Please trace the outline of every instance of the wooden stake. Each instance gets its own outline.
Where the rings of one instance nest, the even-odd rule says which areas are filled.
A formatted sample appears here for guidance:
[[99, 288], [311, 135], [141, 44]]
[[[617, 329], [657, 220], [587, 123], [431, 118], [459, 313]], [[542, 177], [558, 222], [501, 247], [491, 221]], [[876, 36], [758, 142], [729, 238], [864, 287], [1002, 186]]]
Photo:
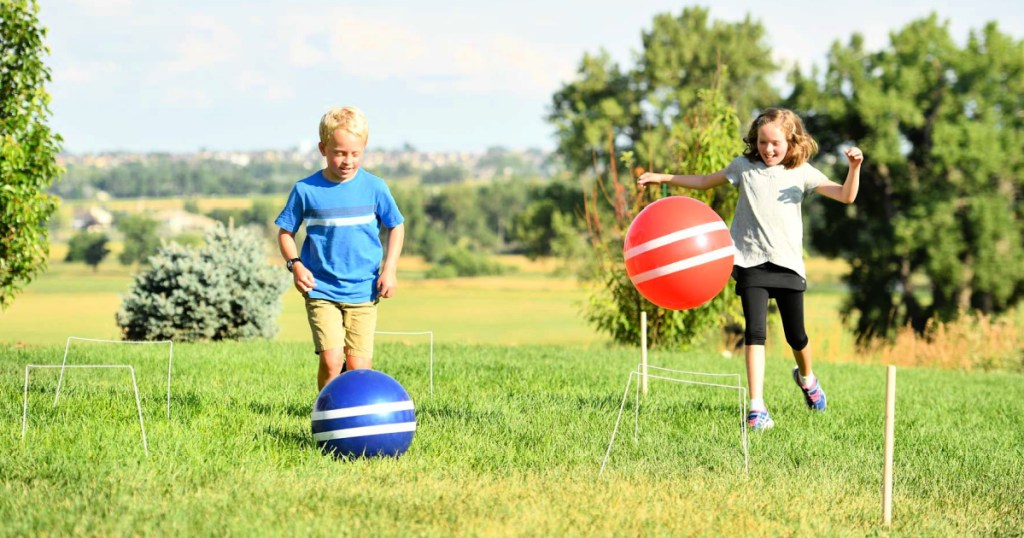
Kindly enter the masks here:
[[645, 397], [648, 393], [648, 369], [647, 336], [647, 315], [646, 311], [642, 311], [640, 320], [641, 324], [641, 359], [642, 381], [642, 392]]
[[894, 438], [896, 369], [894, 365], [887, 366], [886, 385], [885, 416], [884, 451], [883, 486], [883, 524], [887, 526], [891, 524], [892, 516], [892, 485]]

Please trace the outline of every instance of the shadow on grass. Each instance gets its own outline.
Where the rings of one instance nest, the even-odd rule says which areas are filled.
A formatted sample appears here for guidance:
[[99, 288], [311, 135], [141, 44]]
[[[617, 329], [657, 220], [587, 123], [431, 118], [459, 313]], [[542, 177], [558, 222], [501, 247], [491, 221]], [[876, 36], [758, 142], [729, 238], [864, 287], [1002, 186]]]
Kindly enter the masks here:
[[272, 425], [263, 429], [260, 435], [273, 440], [278, 444], [295, 446], [300, 448], [307, 449], [316, 450], [317, 446], [309, 430], [299, 430]]
[[250, 402], [246, 405], [250, 410], [261, 415], [274, 416], [278, 416], [283, 413], [289, 416], [309, 418], [312, 410], [312, 406], [307, 404], [291, 403], [283, 405], [279, 404], [273, 404], [260, 401]]

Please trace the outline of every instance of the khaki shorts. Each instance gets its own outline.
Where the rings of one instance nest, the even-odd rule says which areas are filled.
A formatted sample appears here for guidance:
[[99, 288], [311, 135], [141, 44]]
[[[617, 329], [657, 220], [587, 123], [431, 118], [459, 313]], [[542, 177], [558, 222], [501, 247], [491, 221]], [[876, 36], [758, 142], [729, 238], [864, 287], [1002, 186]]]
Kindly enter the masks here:
[[316, 352], [318, 354], [325, 350], [345, 347], [347, 355], [368, 359], [372, 358], [377, 314], [377, 301], [353, 304], [306, 297], [305, 304]]

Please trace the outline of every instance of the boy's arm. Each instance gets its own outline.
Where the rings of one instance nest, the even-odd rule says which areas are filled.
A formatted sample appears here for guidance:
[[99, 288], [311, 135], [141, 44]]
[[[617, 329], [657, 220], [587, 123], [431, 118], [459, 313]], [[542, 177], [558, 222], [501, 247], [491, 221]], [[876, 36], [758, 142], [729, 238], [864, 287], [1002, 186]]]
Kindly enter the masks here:
[[648, 172], [643, 174], [638, 178], [637, 182], [640, 187], [643, 187], [650, 183], [668, 183], [694, 189], [702, 190], [716, 187], [725, 183], [728, 181], [725, 175], [725, 169], [706, 175], [676, 175]]
[[398, 262], [404, 243], [404, 223], [389, 229], [387, 253], [378, 282], [379, 297], [384, 298], [389, 298], [393, 296], [397, 287], [397, 268]]
[[[293, 275], [293, 279], [296, 289], [302, 293], [306, 293], [315, 287], [315, 280], [312, 274], [300, 260], [292, 266], [291, 271]], [[279, 229], [278, 240], [280, 251], [285, 260], [291, 260], [299, 257], [294, 235], [295, 234], [283, 229]]]

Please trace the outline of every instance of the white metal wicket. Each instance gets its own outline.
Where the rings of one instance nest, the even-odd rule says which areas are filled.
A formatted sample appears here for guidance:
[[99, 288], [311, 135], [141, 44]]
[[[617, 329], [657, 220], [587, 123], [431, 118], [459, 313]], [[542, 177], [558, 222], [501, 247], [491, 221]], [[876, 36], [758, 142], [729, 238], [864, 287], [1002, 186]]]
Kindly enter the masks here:
[[25, 438], [27, 431], [28, 399], [29, 375], [30, 370], [34, 368], [39, 369], [53, 369], [60, 368], [62, 376], [65, 368], [96, 369], [118, 369], [123, 368], [129, 370], [134, 391], [135, 398], [140, 425], [141, 435], [143, 445], [146, 456], [149, 457], [148, 447], [138, 386], [133, 366], [127, 365], [31, 365], [26, 365], [25, 372], [23, 407], [22, 440]]
[[166, 400], [167, 418], [170, 419], [171, 387], [171, 382], [173, 358], [173, 343], [171, 340], [153, 341], [125, 341], [94, 339], [71, 336], [67, 340], [54, 400], [54, 406], [57, 405], [62, 385], [64, 374], [64, 369], [68, 367], [67, 362], [70, 346], [72, 340], [99, 343], [142, 345], [169, 344], [169, 353], [167, 383], [167, 391]]
[[[600, 469], [599, 476], [603, 475], [617, 434], [628, 395], [634, 376], [640, 379], [646, 378], [684, 384], [728, 389], [737, 391], [740, 411], [741, 435], [741, 441], [744, 457], [744, 470], [745, 476], [749, 476], [749, 457], [747, 436], [745, 387], [741, 386], [739, 374], [722, 374], [685, 371], [640, 364], [635, 371], [630, 372], [608, 447]], [[703, 377], [727, 377], [736, 379], [736, 385], [729, 385], [718, 383], [711, 383], [650, 374], [643, 372], [645, 365], [648, 370], [655, 370], [673, 374]], [[634, 441], [638, 442], [639, 423], [640, 389], [641, 382], [634, 387], [635, 399]]]

